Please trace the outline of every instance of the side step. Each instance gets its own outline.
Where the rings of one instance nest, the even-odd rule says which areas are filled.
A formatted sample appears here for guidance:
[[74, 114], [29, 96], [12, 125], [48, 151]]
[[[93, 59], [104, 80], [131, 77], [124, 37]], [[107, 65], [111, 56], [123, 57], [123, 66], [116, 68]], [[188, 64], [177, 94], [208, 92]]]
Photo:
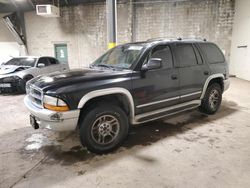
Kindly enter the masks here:
[[201, 100], [194, 100], [192, 101], [176, 105], [169, 107], [168, 107], [161, 109], [156, 110], [149, 112], [148, 112], [141, 114], [135, 116], [133, 124], [137, 124], [146, 122], [151, 121], [168, 116], [173, 115], [178, 113], [196, 108], [201, 105]]

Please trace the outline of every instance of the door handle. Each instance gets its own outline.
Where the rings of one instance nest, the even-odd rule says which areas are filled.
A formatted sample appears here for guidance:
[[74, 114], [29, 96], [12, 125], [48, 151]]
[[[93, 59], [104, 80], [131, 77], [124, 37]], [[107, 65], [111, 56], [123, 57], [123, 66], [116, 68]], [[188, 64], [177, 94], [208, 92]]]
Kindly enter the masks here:
[[204, 71], [204, 75], [209, 75], [209, 71]]
[[172, 74], [174, 75], [171, 75], [172, 80], [174, 80], [178, 79], [177, 75], [176, 74]]

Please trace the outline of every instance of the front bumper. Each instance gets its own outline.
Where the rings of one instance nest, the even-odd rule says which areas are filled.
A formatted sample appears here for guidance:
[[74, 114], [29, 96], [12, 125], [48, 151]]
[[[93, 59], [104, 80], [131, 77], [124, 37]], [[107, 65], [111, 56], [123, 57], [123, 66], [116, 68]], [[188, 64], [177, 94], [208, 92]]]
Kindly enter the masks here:
[[222, 82], [224, 82], [224, 91], [228, 90], [230, 85], [230, 80], [228, 79], [226, 79]]
[[23, 89], [25, 84], [23, 80], [24, 79], [19, 78], [7, 77], [5, 78], [0, 78], [0, 93], [7, 93], [14, 92], [18, 92], [22, 91], [22, 87]]
[[39, 126], [39, 128], [44, 128], [53, 130], [58, 131], [72, 131], [76, 129], [80, 112], [80, 110], [73, 110], [65, 112], [57, 112], [41, 108], [36, 107], [38, 106], [33, 105], [27, 94], [24, 99], [25, 106], [27, 107], [30, 112], [35, 118], [36, 121]]

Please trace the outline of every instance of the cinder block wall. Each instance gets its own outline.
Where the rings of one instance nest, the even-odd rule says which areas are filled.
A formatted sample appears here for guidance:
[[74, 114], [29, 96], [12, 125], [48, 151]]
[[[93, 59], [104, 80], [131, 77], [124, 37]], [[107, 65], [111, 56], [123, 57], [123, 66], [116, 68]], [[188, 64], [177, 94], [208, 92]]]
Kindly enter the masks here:
[[[25, 22], [26, 26], [28, 50], [30, 55], [47, 55], [54, 56], [54, 44], [61, 43], [67, 43], [68, 49], [69, 64], [71, 68], [79, 68], [87, 66], [107, 50], [106, 12], [106, 8], [104, 3], [100, 3], [96, 4], [85, 4], [77, 6], [65, 7], [61, 8], [61, 18], [46, 18], [39, 16], [37, 16], [35, 12], [27, 12], [25, 15]], [[118, 4], [118, 10], [119, 14], [118, 19], [118, 34], [119, 42], [122, 43], [130, 41], [131, 35], [131, 29], [130, 6], [126, 2], [125, 4]]]
[[[129, 1], [119, 1], [118, 8], [118, 44], [127, 42], [145, 40], [158, 37], [191, 37], [200, 36], [206, 38], [219, 44], [224, 51], [227, 57], [230, 55], [232, 28], [234, 13], [234, 0], [200, 0], [180, 1], [176, 2], [172, 1], [151, 1], [144, 0], [142, 1], [134, 1], [134, 4]], [[44, 18], [35, 15], [35, 12], [29, 12], [25, 14], [25, 19], [27, 30], [27, 37], [29, 53], [33, 55], [50, 55], [54, 56], [54, 44], [63, 42], [68, 44], [69, 62], [71, 68], [85, 67], [100, 55], [107, 50], [106, 13], [106, 8], [104, 3], [96, 4], [83, 4], [78, 6], [64, 7], [61, 10], [62, 16], [59, 18]]]
[[231, 41], [234, 12], [234, 0], [196, 0], [173, 2], [175, 1], [155, 1], [155, 3], [147, 3], [143, 0], [144, 4], [140, 1], [136, 4], [135, 13], [134, 35], [135, 40], [144, 40], [149, 38], [164, 37], [202, 37], [207, 39], [207, 40], [216, 42], [225, 52], [227, 59], [229, 57]]

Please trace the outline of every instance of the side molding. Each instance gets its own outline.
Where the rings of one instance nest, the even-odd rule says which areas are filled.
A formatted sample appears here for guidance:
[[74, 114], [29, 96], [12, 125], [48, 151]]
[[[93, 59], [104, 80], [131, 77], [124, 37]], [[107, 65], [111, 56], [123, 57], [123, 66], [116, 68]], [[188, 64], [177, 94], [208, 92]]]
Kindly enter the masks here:
[[224, 80], [224, 75], [222, 74], [212, 74], [214, 75], [210, 75], [207, 79], [203, 87], [202, 93], [200, 99], [203, 99], [205, 95], [208, 85], [211, 80], [215, 78], [223, 78]]
[[98, 90], [93, 91], [88, 93], [82, 97], [78, 105], [78, 109], [82, 108], [89, 100], [97, 97], [104, 96], [112, 94], [121, 94], [125, 96], [127, 98], [129, 107], [130, 109], [130, 115], [131, 121], [134, 117], [134, 103], [133, 98], [130, 92], [126, 89], [118, 87], [114, 87], [116, 88], [110, 88]]

